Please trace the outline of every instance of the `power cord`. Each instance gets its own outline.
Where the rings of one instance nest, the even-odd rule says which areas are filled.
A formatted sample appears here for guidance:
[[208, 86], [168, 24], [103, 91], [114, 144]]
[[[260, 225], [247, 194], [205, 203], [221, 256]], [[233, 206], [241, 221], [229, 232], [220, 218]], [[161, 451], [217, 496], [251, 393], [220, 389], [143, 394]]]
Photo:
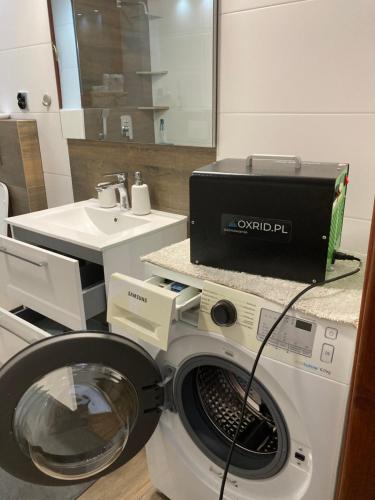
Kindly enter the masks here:
[[255, 359], [246, 388], [239, 422], [234, 436], [232, 440], [225, 467], [222, 479], [219, 500], [223, 500], [226, 481], [236, 443], [237, 442], [247, 406], [247, 401], [251, 388], [257, 366], [261, 355], [269, 339], [290, 308], [306, 293], [312, 289], [321, 286], [340, 280], [353, 275], [359, 272], [361, 268], [362, 262], [359, 258], [337, 251], [334, 255], [334, 260], [349, 260], [359, 262], [358, 267], [354, 270], [326, 280], [309, 285], [296, 295], [287, 305], [272, 326], [262, 342]]

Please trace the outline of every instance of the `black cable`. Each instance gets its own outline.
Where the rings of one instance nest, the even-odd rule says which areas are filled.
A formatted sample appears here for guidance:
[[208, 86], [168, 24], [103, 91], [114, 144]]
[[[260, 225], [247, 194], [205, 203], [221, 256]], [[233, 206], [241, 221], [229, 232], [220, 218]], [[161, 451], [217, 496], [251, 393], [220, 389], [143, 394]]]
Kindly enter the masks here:
[[262, 342], [255, 359], [250, 375], [246, 388], [239, 422], [235, 434], [233, 438], [226, 462], [221, 485], [219, 500], [223, 500], [226, 481], [235, 446], [237, 441], [244, 417], [245, 412], [247, 405], [247, 401], [257, 366], [261, 355], [269, 339], [290, 308], [299, 300], [299, 298], [312, 289], [316, 287], [325, 285], [345, 278], [353, 275], [359, 272], [361, 268], [361, 259], [356, 257], [339, 252], [335, 252], [335, 258], [339, 260], [351, 260], [356, 261], [359, 263], [358, 267], [354, 270], [332, 278], [319, 282], [314, 283], [306, 287], [293, 298], [287, 305], [272, 326]]

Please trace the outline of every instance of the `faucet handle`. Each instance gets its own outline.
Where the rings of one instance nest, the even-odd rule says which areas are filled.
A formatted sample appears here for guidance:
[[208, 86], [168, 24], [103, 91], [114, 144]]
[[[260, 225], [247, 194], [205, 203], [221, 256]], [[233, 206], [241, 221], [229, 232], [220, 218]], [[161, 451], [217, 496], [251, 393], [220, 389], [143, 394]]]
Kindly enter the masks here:
[[104, 174], [104, 177], [116, 177], [118, 183], [125, 183], [127, 178], [127, 174], [124, 172], [115, 172], [117, 173], [112, 173]]
[[113, 182], [105, 181], [107, 182], [102, 182], [98, 183], [95, 187], [95, 189], [97, 192], [101, 192], [105, 190], [106, 189], [115, 187]]

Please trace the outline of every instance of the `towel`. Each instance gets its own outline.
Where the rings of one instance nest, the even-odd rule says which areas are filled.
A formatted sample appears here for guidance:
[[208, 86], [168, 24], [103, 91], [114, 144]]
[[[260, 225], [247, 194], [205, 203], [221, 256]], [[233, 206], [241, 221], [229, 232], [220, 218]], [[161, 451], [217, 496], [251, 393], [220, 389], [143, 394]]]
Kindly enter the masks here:
[[[142, 261], [199, 279], [206, 280], [256, 295], [284, 306], [307, 285], [295, 282], [245, 273], [226, 270], [190, 263], [190, 240], [188, 239], [142, 257]], [[364, 273], [363, 266], [360, 273], [328, 285], [317, 287], [310, 291], [295, 304], [294, 309], [302, 313], [331, 321], [349, 324], [358, 327]], [[356, 263], [349, 261], [336, 261], [334, 272], [329, 272], [328, 277], [332, 277], [354, 270]]]

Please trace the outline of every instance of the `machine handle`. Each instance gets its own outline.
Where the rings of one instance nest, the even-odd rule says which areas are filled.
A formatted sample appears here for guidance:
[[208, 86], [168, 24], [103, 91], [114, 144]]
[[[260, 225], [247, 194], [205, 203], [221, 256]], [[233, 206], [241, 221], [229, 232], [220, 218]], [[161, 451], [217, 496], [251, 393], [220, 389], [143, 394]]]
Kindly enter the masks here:
[[0, 247], [0, 252], [17, 259], [21, 260], [37, 267], [45, 267], [48, 265], [47, 262], [36, 262], [24, 257], [18, 255], [8, 251], [4, 248]]
[[254, 154], [247, 157], [246, 162], [246, 166], [251, 169], [253, 168], [254, 161], [259, 160], [273, 160], [275, 164], [280, 162], [285, 163], [293, 163], [296, 170], [301, 170], [301, 158], [297, 156], [293, 155], [274, 155], [258, 154]]

